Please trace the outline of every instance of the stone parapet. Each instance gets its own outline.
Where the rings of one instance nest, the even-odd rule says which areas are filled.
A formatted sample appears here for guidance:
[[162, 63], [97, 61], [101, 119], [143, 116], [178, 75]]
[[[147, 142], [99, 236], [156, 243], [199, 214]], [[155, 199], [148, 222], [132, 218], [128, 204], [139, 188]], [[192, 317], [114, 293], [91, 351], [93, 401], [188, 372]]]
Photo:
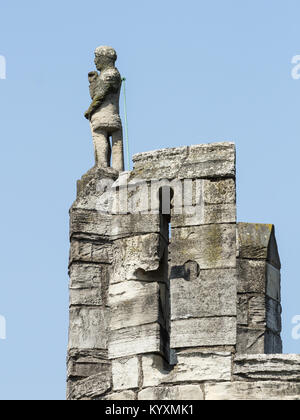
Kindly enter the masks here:
[[142, 153], [134, 156], [134, 170], [118, 174], [114, 169], [93, 168], [77, 183], [77, 198], [70, 211], [70, 313], [67, 398], [73, 400], [175, 400], [254, 399], [300, 399], [300, 355], [281, 355], [281, 322], [280, 262], [273, 225], [236, 223], [235, 145], [231, 143], [214, 143]]

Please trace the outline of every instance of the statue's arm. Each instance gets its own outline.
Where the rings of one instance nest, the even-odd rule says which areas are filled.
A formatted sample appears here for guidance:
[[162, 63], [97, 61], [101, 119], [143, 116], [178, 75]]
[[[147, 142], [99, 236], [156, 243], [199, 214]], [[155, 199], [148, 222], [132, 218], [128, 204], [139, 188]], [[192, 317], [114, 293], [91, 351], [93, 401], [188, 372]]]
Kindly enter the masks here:
[[105, 79], [100, 81], [100, 83], [98, 83], [97, 88], [95, 92], [95, 95], [89, 108], [85, 113], [85, 117], [90, 120], [90, 119], [92, 115], [101, 105], [108, 94], [116, 89], [116, 82], [115, 77], [110, 76]]
[[92, 115], [101, 105], [106, 95], [107, 94], [96, 94], [90, 106], [86, 112], [85, 113], [85, 117], [88, 119], [90, 119]]

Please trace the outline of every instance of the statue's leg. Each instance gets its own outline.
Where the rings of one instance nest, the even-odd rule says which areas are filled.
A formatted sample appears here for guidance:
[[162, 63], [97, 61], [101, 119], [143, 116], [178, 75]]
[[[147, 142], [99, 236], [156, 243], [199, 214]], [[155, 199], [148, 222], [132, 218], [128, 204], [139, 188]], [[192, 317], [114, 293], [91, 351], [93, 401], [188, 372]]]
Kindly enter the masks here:
[[120, 172], [124, 171], [124, 161], [123, 142], [123, 138], [122, 129], [121, 129], [112, 133], [112, 167], [115, 169]]
[[98, 129], [94, 130], [92, 127], [92, 133], [94, 148], [95, 156], [95, 160], [96, 166], [101, 167], [110, 167], [111, 150], [109, 138], [107, 131], [102, 129]]

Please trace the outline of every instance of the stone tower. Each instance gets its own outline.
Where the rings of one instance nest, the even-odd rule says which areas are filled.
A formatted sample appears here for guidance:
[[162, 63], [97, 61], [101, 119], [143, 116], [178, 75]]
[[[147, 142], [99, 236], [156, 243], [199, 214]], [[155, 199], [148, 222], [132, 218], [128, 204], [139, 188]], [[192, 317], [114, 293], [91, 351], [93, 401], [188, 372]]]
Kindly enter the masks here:
[[214, 143], [146, 152], [134, 156], [134, 170], [118, 173], [115, 169], [95, 167], [82, 177], [77, 186], [77, 198], [70, 210], [70, 318], [68, 360], [68, 399], [184, 400], [203, 399], [300, 399], [300, 355], [282, 355], [280, 287], [280, 263], [273, 225], [236, 223], [235, 145], [231, 143]]

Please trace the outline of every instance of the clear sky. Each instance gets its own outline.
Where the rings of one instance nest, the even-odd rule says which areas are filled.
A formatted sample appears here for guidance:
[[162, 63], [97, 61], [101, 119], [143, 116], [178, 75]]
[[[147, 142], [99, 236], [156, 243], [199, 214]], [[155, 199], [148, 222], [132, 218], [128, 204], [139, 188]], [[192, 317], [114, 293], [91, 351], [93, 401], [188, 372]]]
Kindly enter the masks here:
[[285, 353], [300, 353], [300, 340], [292, 339], [292, 318], [300, 313], [300, 287], [299, 278], [300, 228], [299, 223], [300, 81], [291, 77], [293, 55], [300, 55], [300, 0], [158, 0], [118, 0], [110, 1], [44, 0], [2, 0], [0, 6], [0, 55], [6, 59], [6, 79], [0, 80], [0, 129], [1, 145], [0, 164], [2, 197], [1, 218], [0, 314], [7, 319], [7, 340], [0, 340], [0, 399], [64, 399], [68, 312], [68, 210], [75, 197], [76, 180], [93, 165], [92, 142], [88, 124], [83, 115], [89, 104], [87, 73], [94, 69], [93, 52], [98, 45], [112, 45], [118, 52], [118, 69], [127, 79], [127, 93], [130, 145], [130, 154], [160, 148], [220, 141], [235, 141], [237, 149], [238, 221], [275, 223], [282, 266], [283, 341]]

